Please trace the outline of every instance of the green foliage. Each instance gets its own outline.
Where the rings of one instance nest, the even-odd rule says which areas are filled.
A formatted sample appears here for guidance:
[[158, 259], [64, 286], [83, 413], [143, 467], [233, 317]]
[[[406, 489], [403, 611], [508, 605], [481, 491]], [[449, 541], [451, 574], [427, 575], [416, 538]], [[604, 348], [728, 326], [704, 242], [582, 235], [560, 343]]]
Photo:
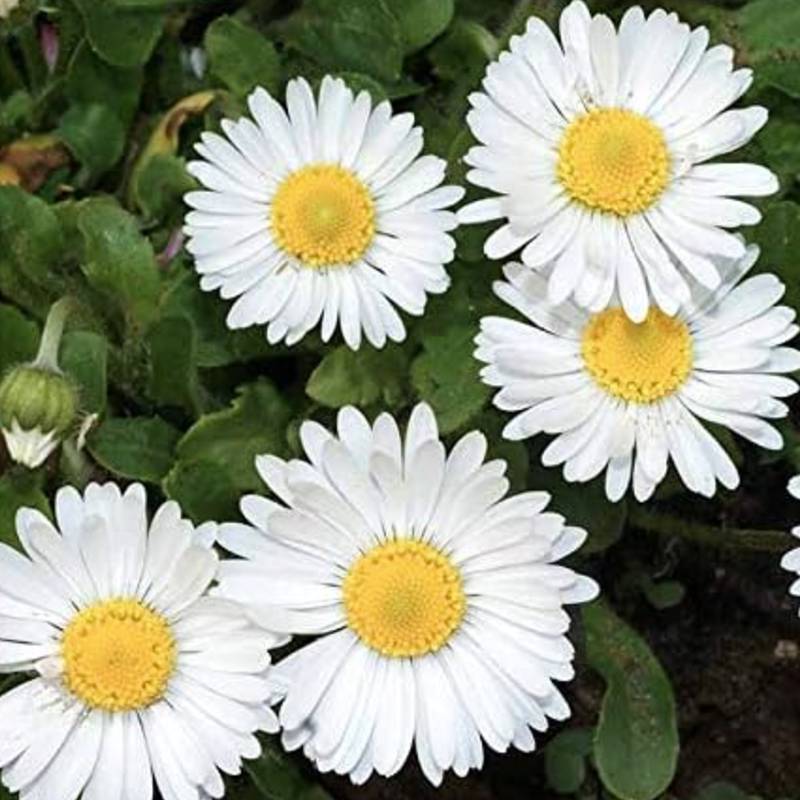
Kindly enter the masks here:
[[16, 535], [14, 522], [16, 513], [20, 508], [27, 507], [35, 508], [52, 517], [49, 501], [41, 489], [39, 477], [24, 471], [14, 471], [0, 476], [0, 541], [19, 548], [19, 543]]
[[310, 375], [306, 388], [307, 394], [319, 404], [336, 409], [345, 405], [370, 406], [377, 403], [386, 408], [396, 408], [405, 398], [405, 384], [408, 368], [405, 352], [400, 347], [392, 346], [381, 352], [365, 349], [355, 352], [344, 345], [329, 352]]
[[[786, 478], [800, 467], [798, 413], [779, 423], [791, 447], [760, 460], [726, 432], [717, 432], [743, 473], [742, 489], [690, 505], [678, 479], [671, 478], [644, 512], [631, 500], [608, 503], [601, 476], [587, 484], [567, 484], [559, 470], [541, 466], [542, 442], [503, 440], [508, 414], [494, 408], [472, 352], [481, 317], [499, 311], [490, 285], [500, 277], [499, 264], [485, 259], [482, 244], [494, 224], [465, 227], [456, 232], [457, 260], [448, 266], [453, 286], [442, 296], [430, 297], [422, 318], [401, 314], [409, 336], [403, 343], [351, 351], [337, 333], [329, 344], [313, 333], [293, 347], [269, 345], [262, 325], [232, 332], [225, 322], [231, 303], [201, 289], [189, 253], [179, 248], [185, 193], [199, 186], [187, 169], [200, 133], [246, 113], [246, 95], [260, 85], [281, 99], [288, 78], [303, 74], [315, 88], [327, 72], [415, 117], [425, 134], [425, 150], [447, 159], [448, 182], [463, 182], [471, 139], [464, 117], [486, 67], [534, 12], [551, 25], [565, 3], [558, 0], [27, 0], [10, 23], [0, 21], [0, 163], [20, 145], [30, 160], [23, 170], [24, 188], [0, 186], [0, 377], [35, 355], [42, 322], [52, 301], [69, 294], [76, 304], [61, 345], [60, 365], [78, 392], [78, 414], [71, 431], [91, 422], [83, 451], [75, 438], [36, 472], [13, 467], [0, 444], [0, 540], [17, 546], [13, 518], [20, 505], [48, 512], [57, 487], [91, 481], [146, 482], [152, 506], [173, 497], [196, 522], [238, 520], [241, 495], [267, 492], [253, 465], [256, 455], [297, 456], [299, 426], [309, 417], [330, 424], [339, 408], [352, 403], [371, 417], [388, 409], [403, 423], [416, 401], [431, 403], [448, 444], [474, 428], [486, 434], [489, 457], [506, 459], [513, 492], [540, 489], [552, 493], [551, 511], [588, 531], [587, 543], [573, 556], [581, 570], [601, 577], [605, 594], [637, 625], [637, 633], [602, 602], [589, 607], [570, 635], [578, 650], [576, 684], [566, 691], [575, 716], [537, 737], [537, 753], [512, 762], [489, 759], [484, 773], [444, 787], [453, 796], [504, 798], [506, 776], [518, 783], [508, 796], [549, 797], [552, 792], [577, 800], [670, 800], [679, 746], [671, 680], [681, 681], [681, 668], [665, 657], [668, 677], [649, 648], [665, 653], [660, 629], [695, 608], [694, 570], [713, 569], [717, 562], [685, 556], [678, 538], [707, 546], [738, 541], [751, 550], [784, 548], [791, 519], [783, 493]], [[737, 64], [754, 69], [754, 85], [739, 103], [766, 105], [771, 119], [752, 144], [729, 159], [765, 163], [780, 176], [778, 196], [757, 201], [764, 221], [743, 233], [763, 251], [755, 270], [776, 272], [787, 286], [784, 303], [800, 308], [800, 2], [793, 0], [664, 0], [661, 4], [735, 47]], [[267, 738], [263, 755], [227, 784], [232, 800], [322, 800], [350, 794], [331, 777], [330, 796], [306, 762]], [[695, 795], [679, 795], [684, 800], [745, 800], [762, 787], [742, 781], [742, 790], [717, 775], [690, 776]], [[398, 784], [375, 783], [362, 792], [392, 799], [419, 793], [412, 767]], [[57, 26], [61, 48], [51, 73], [38, 46], [43, 21]], [[590, 0], [591, 9], [618, 19], [631, 0]], [[733, 584], [740, 566], [724, 564]], [[751, 738], [770, 740], [768, 729]]]
[[592, 731], [585, 729], [572, 729], [563, 731], [555, 736], [548, 743], [545, 750], [545, 769], [548, 786], [560, 794], [571, 794], [580, 790], [587, 776], [586, 761], [592, 750]]
[[234, 516], [238, 500], [245, 492], [265, 491], [253, 465], [258, 454], [268, 453], [286, 456], [287, 449], [286, 430], [292, 415], [292, 409], [286, 398], [268, 381], [262, 380], [241, 388], [230, 408], [202, 416], [178, 443], [176, 464], [164, 481], [165, 490], [170, 497], [180, 501], [189, 514], [199, 519], [206, 518], [221, 519]]
[[123, 154], [125, 142], [125, 131], [117, 115], [107, 106], [94, 103], [86, 105], [72, 105], [62, 118], [58, 130], [59, 135], [80, 163], [84, 165], [87, 177], [96, 177], [114, 166]]
[[159, 417], [107, 418], [89, 439], [88, 445], [92, 457], [108, 471], [128, 479], [157, 483], [164, 478], [173, 464], [176, 447], [180, 438], [180, 431]]
[[4, 343], [0, 351], [0, 375], [16, 364], [30, 361], [35, 357], [39, 340], [39, 333], [37, 325], [12, 306], [2, 304], [0, 308], [0, 340]]
[[77, 226], [83, 237], [82, 269], [89, 285], [103, 295], [125, 322], [125, 326], [141, 329], [154, 319], [159, 291], [159, 276], [151, 243], [139, 232], [135, 219], [112, 201], [94, 198], [82, 204], [77, 216]]
[[331, 795], [319, 786], [311, 782], [291, 760], [271, 741], [264, 744], [262, 755], [257, 760], [246, 762], [246, 768], [261, 796], [270, 800], [331, 800]]
[[257, 86], [261, 86], [272, 92], [278, 91], [281, 72], [281, 67], [278, 55], [273, 44], [251, 27], [245, 25], [235, 18], [224, 16], [215, 20], [208, 28], [205, 35], [205, 46], [208, 53], [210, 70], [213, 76], [238, 95], [245, 95]]
[[596, 601], [583, 609], [587, 640], [587, 655], [590, 665], [604, 677], [607, 687], [595, 735], [593, 752], [595, 764], [604, 786], [621, 800], [655, 800], [669, 787], [676, 770], [679, 747], [674, 696], [668, 677], [644, 641], [602, 601]]
[[[99, 3], [94, 0], [72, 0], [82, 13], [86, 27], [86, 35], [91, 46], [102, 59], [113, 65], [121, 67], [132, 67], [143, 65], [150, 57], [163, 29], [164, 17], [161, 13], [140, 13], [135, 9], [127, 10], [119, 3]], [[150, 8], [155, 4], [149, 3]]]
[[406, 44], [401, 24], [389, 8], [386, 0], [350, 0], [346, 4], [335, 0], [309, 0], [281, 26], [281, 34], [285, 42], [307, 57], [318, 62], [322, 68], [364, 73], [377, 79], [392, 82], [400, 78]]

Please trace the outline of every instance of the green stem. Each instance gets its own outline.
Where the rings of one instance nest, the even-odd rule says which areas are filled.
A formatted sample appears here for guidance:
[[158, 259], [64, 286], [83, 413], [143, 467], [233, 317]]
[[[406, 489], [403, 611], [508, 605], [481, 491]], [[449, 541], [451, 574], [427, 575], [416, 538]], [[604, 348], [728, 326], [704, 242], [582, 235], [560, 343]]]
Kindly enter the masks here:
[[61, 373], [58, 364], [58, 358], [62, 335], [65, 323], [73, 307], [72, 297], [64, 297], [52, 305], [48, 313], [40, 343], [39, 350], [32, 366], [42, 369]]
[[651, 533], [669, 536], [678, 536], [688, 539], [701, 545], [726, 549], [747, 550], [757, 552], [782, 553], [791, 548], [794, 540], [789, 533], [781, 531], [718, 527], [696, 522], [691, 522], [678, 516], [647, 510], [641, 507], [631, 507], [628, 514], [628, 522], [632, 526]]

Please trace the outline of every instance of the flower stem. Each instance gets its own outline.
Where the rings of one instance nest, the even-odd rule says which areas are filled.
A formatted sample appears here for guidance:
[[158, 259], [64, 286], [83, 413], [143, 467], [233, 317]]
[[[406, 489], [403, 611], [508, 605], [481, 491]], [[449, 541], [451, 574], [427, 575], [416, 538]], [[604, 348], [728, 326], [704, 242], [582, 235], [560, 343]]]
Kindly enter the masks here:
[[645, 531], [661, 535], [682, 537], [704, 546], [760, 552], [782, 553], [790, 549], [794, 540], [786, 531], [747, 529], [720, 527], [689, 521], [677, 516], [634, 507], [629, 510], [628, 521], [630, 525]]
[[65, 323], [74, 305], [71, 297], [64, 297], [52, 305], [48, 313], [41, 339], [38, 352], [32, 366], [45, 370], [60, 373], [61, 371], [58, 365], [58, 358], [62, 335]]

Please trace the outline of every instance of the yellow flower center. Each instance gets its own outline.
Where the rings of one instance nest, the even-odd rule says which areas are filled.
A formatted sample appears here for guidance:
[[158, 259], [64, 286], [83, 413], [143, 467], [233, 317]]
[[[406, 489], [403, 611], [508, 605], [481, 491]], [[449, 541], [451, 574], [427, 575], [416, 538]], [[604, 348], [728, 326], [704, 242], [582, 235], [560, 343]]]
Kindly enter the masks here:
[[176, 665], [176, 644], [171, 630], [165, 619], [134, 599], [112, 599], [89, 606], [75, 616], [64, 631], [61, 644], [61, 653], [64, 664], [64, 681], [68, 690], [90, 707], [114, 712], [135, 710], [147, 707], [162, 697]]
[[559, 147], [557, 176], [571, 198], [590, 209], [626, 217], [644, 211], [653, 204], [666, 188], [670, 174], [670, 158], [664, 137], [660, 129], [648, 119], [634, 112], [618, 108], [594, 109], [574, 119], [563, 134]]
[[597, 384], [612, 395], [634, 403], [651, 403], [670, 395], [679, 389], [691, 372], [693, 360], [691, 335], [684, 321], [668, 316], [656, 308], [651, 308], [644, 322], [638, 324], [631, 321], [621, 308], [612, 308], [592, 316], [584, 329], [582, 337], [582, 355], [586, 368]]
[[466, 610], [466, 600], [460, 573], [444, 554], [429, 544], [409, 539], [400, 539], [376, 546], [357, 560], [350, 569], [344, 581], [344, 602], [349, 626], [366, 645], [386, 656], [397, 657], [417, 657], [436, 651], [444, 645], [461, 624]]
[[275, 193], [271, 207], [271, 226], [273, 235], [280, 247], [306, 265], [314, 267], [349, 264], [355, 261], [366, 251], [375, 234], [375, 209], [372, 197], [365, 185], [348, 170], [334, 164], [314, 164], [299, 169], [285, 178]]

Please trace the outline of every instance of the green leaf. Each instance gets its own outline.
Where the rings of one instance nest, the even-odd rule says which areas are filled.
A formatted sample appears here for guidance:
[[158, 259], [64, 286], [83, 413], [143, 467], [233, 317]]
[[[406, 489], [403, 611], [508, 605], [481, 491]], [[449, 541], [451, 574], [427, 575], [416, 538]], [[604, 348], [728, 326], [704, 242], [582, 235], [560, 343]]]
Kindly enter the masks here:
[[796, 99], [800, 98], [800, 60], [783, 61], [777, 58], [759, 63], [756, 74], [756, 78], [760, 85], [771, 86]]
[[44, 201], [16, 187], [0, 187], [0, 240], [2, 244], [0, 259], [9, 261], [26, 279], [45, 286], [52, 285], [53, 268], [61, 262], [64, 242], [59, 221], [51, 207]]
[[16, 532], [15, 519], [18, 508], [29, 507], [40, 510], [48, 516], [52, 516], [49, 502], [39, 486], [39, 477], [27, 471], [12, 471], [0, 477], [0, 541], [15, 547], [20, 547]]
[[102, 336], [88, 331], [69, 332], [64, 336], [61, 347], [60, 364], [61, 368], [74, 379], [80, 389], [80, 411], [100, 414], [105, 411], [107, 396], [107, 369], [108, 347], [106, 339]]
[[224, 366], [274, 354], [275, 348], [269, 345], [262, 329], [257, 327], [233, 331], [229, 330], [225, 322], [227, 311], [226, 305], [213, 295], [200, 290], [196, 275], [187, 270], [186, 274], [171, 288], [164, 299], [162, 307], [165, 316], [184, 316], [191, 320], [194, 327], [197, 341], [196, 352], [196, 363], [199, 368], [208, 368]]
[[110, 64], [123, 67], [132, 67], [141, 65], [148, 61], [162, 32], [165, 18], [161, 13], [140, 12], [135, 10], [123, 10], [110, 3], [93, 0], [72, 0], [83, 14], [88, 39], [92, 47], [101, 58]]
[[400, 78], [404, 51], [404, 37], [397, 18], [387, 7], [385, 0], [350, 0], [346, 3], [336, 0], [307, 0], [302, 8], [281, 24], [280, 31], [286, 42], [324, 68], [336, 71], [361, 72], [383, 81], [395, 81]]
[[[292, 407], [273, 385], [265, 379], [242, 387], [232, 405], [225, 410], [203, 416], [184, 436], [177, 447], [178, 462], [164, 482], [165, 491], [198, 518], [202, 517], [201, 510], [215, 510], [210, 516], [218, 519], [223, 516], [222, 511], [236, 511], [240, 495], [264, 489], [255, 469], [255, 456], [266, 453], [284, 456], [287, 452], [286, 429], [292, 415]], [[209, 477], [203, 476], [202, 465], [210, 467]], [[206, 503], [204, 491], [210, 493]]]
[[693, 800], [758, 800], [753, 796], [743, 791], [733, 784], [726, 782], [717, 782], [708, 785], [695, 796]]
[[445, 31], [453, 18], [454, 10], [454, 0], [386, 0], [387, 7], [395, 14], [398, 20], [405, 45], [406, 52], [413, 52], [424, 47]]
[[86, 105], [98, 103], [111, 108], [126, 128], [130, 123], [138, 105], [142, 86], [143, 72], [140, 67], [128, 68], [115, 67], [107, 63], [97, 56], [87, 42], [83, 41], [79, 44], [68, 65], [65, 90], [70, 103]]
[[430, 49], [430, 59], [436, 73], [442, 79], [451, 81], [464, 80], [465, 71], [477, 78], [483, 71], [488, 61], [495, 57], [499, 48], [497, 40], [491, 32], [477, 22], [458, 18], [444, 37]]
[[489, 387], [483, 384], [479, 376], [480, 366], [473, 356], [474, 338], [477, 333], [477, 323], [473, 326], [458, 325], [450, 327], [440, 334], [429, 334], [423, 341], [424, 353], [415, 359], [411, 369], [412, 383], [420, 399], [428, 402], [435, 411], [441, 433], [448, 434], [462, 428], [484, 408], [490, 394]]
[[668, 788], [675, 774], [679, 749], [674, 695], [667, 675], [645, 642], [602, 601], [596, 601], [582, 609], [587, 639], [587, 655], [590, 665], [604, 677], [607, 687], [594, 740], [594, 758], [597, 770], [605, 788], [621, 800], [654, 800]]
[[245, 768], [262, 797], [268, 800], [332, 800], [331, 796], [320, 786], [307, 778], [291, 758], [270, 742], [265, 742], [262, 750], [262, 754], [258, 759], [245, 762]]
[[281, 79], [281, 66], [277, 52], [273, 44], [256, 30], [229, 16], [223, 16], [216, 19], [207, 29], [204, 41], [209, 60], [209, 67], [211, 74], [238, 95], [245, 96], [257, 86], [262, 86], [272, 93], [277, 92]]
[[405, 385], [408, 369], [407, 359], [402, 349], [393, 344], [380, 351], [369, 348], [363, 348], [355, 352], [343, 345], [329, 352], [312, 373], [306, 386], [306, 393], [317, 402], [331, 408], [339, 408], [345, 405], [367, 406], [378, 402], [392, 409], [401, 404], [405, 395]]
[[800, 123], [777, 117], [759, 133], [756, 140], [763, 152], [766, 165], [777, 173], [782, 185], [789, 186], [800, 174]]
[[9, 368], [17, 364], [30, 361], [35, 357], [38, 347], [40, 334], [38, 325], [26, 317], [14, 307], [6, 304], [0, 304], [0, 341], [2, 345], [0, 349], [0, 377]]
[[793, 0], [753, 0], [742, 7], [737, 16], [742, 42], [751, 61], [778, 51], [787, 54], [791, 53], [800, 54], [800, 4]]
[[196, 366], [196, 338], [194, 329], [190, 321], [184, 317], [168, 317], [158, 321], [148, 332], [147, 339], [150, 355], [150, 373], [148, 387], [148, 393], [158, 404], [179, 406], [195, 417], [201, 409], [200, 390]]
[[239, 494], [225, 465], [206, 459], [188, 462], [178, 462], [164, 479], [162, 485], [167, 496], [179, 502], [183, 511], [197, 524], [207, 521], [226, 521], [238, 518], [238, 500]]
[[180, 431], [158, 417], [107, 418], [89, 437], [87, 445], [92, 457], [104, 468], [115, 475], [128, 479], [156, 483], [160, 482], [173, 465], [175, 449], [180, 438]]
[[113, 202], [102, 199], [92, 199], [82, 204], [77, 217], [77, 226], [83, 237], [84, 249], [83, 272], [90, 284], [105, 296], [115, 309], [123, 314], [128, 327], [142, 330], [155, 314], [160, 288], [159, 274], [151, 244], [139, 231], [135, 219]]
[[547, 744], [544, 751], [545, 761], [545, 772], [548, 786], [561, 794], [571, 794], [577, 792], [582, 786], [586, 777], [586, 759], [592, 753], [593, 733], [590, 729], [571, 729], [562, 731], [552, 738]]
[[789, 201], [781, 201], [767, 205], [762, 223], [755, 229], [753, 239], [761, 248], [759, 266], [762, 270], [775, 273], [785, 282], [787, 289], [782, 302], [796, 308], [800, 306], [800, 274], [797, 269], [800, 264], [800, 205]]
[[172, 212], [179, 213], [183, 211], [182, 198], [185, 193], [197, 187], [196, 183], [186, 170], [186, 163], [182, 158], [167, 154], [154, 154], [136, 174], [135, 191], [137, 204], [147, 220], [161, 220]]
[[114, 111], [104, 105], [94, 103], [86, 105], [74, 103], [61, 118], [57, 133], [85, 169], [87, 179], [98, 177], [115, 165], [121, 157], [125, 146], [125, 129]]
[[668, 580], [656, 582], [651, 580], [647, 580], [642, 583], [642, 589], [648, 602], [657, 610], [663, 610], [671, 608], [680, 604], [685, 596], [686, 590], [681, 582], [674, 580]]

